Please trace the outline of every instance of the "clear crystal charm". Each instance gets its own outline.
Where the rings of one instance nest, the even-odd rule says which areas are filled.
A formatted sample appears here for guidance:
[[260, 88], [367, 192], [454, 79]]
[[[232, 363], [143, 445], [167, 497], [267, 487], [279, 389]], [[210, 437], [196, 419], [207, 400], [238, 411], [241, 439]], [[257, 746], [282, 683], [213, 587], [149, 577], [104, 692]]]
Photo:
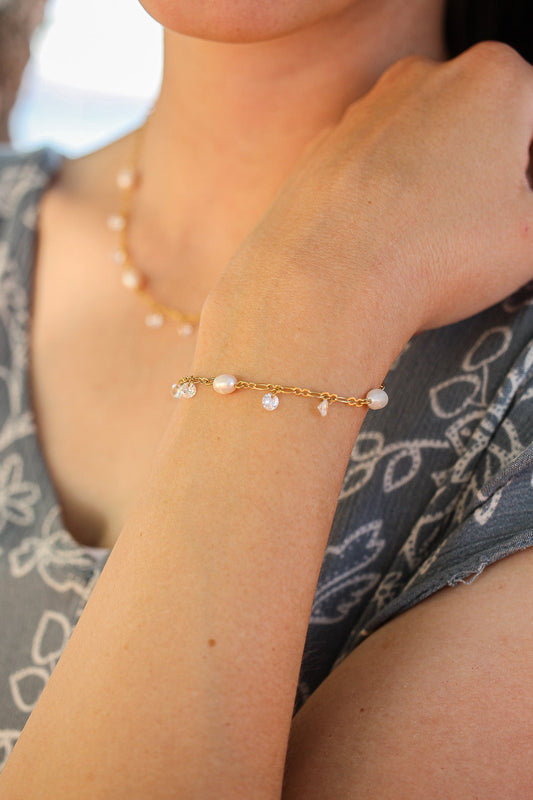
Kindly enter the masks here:
[[194, 382], [190, 382], [182, 384], [174, 384], [171, 389], [171, 393], [174, 398], [179, 399], [184, 398], [188, 399], [193, 398], [196, 394], [196, 387]]
[[182, 396], [185, 398], [193, 398], [196, 394], [197, 391], [196, 386], [192, 381], [188, 383], [183, 385], [182, 390]]
[[150, 314], [145, 317], [145, 323], [148, 327], [153, 328], [161, 328], [164, 323], [164, 316], [160, 313], [157, 312]]
[[133, 290], [137, 289], [141, 286], [142, 282], [142, 277], [140, 273], [136, 270], [131, 267], [122, 272], [122, 282], [125, 287]]
[[182, 337], [188, 337], [192, 335], [194, 329], [192, 324], [188, 323], [184, 323], [179, 326], [178, 330], [178, 334]]
[[324, 399], [317, 407], [318, 412], [320, 413], [322, 417], [326, 417], [326, 416], [328, 412], [329, 404], [327, 399]]
[[117, 176], [116, 182], [119, 189], [123, 190], [127, 190], [132, 188], [134, 184], [135, 180], [135, 171], [130, 168], [125, 168], [120, 170]]
[[112, 231], [116, 232], [120, 232], [124, 230], [126, 226], [126, 220], [124, 216], [119, 214], [112, 214], [108, 216], [107, 221], [108, 228]]
[[127, 259], [126, 253], [122, 249], [118, 249], [113, 252], [113, 260], [117, 265], [121, 266], [125, 264]]
[[279, 397], [270, 393], [263, 394], [262, 403], [264, 410], [272, 411], [276, 410], [279, 404]]

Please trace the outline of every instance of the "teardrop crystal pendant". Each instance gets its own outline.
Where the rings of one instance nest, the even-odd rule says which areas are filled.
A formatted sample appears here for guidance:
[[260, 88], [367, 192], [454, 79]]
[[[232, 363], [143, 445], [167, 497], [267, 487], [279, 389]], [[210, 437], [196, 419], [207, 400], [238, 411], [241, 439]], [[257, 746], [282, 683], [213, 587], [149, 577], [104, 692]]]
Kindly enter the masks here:
[[328, 412], [329, 404], [327, 399], [324, 399], [317, 407], [318, 412], [319, 412], [322, 417], [326, 417], [326, 416]]
[[276, 410], [279, 405], [279, 397], [270, 393], [267, 393], [263, 395], [262, 401], [262, 405], [264, 409], [268, 411], [272, 411]]

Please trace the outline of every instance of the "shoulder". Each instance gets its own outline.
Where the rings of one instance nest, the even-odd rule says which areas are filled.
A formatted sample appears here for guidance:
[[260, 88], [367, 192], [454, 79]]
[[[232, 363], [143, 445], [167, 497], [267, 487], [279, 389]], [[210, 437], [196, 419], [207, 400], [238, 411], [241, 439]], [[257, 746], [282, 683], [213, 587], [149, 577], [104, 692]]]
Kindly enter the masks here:
[[8, 147], [0, 147], [0, 241], [19, 235], [19, 225], [34, 228], [37, 206], [43, 191], [57, 172], [61, 163], [61, 157], [49, 148], [27, 153], [20, 153]]
[[[48, 148], [44, 148], [29, 152], [20, 152], [8, 146], [0, 145], [0, 185], [4, 193], [8, 190], [20, 185], [21, 183], [31, 188], [42, 186], [56, 173], [63, 158], [56, 152]], [[0, 206], [0, 210], [5, 212], [4, 206]]]
[[531, 796], [532, 769], [530, 755], [533, 732], [533, 671], [530, 655], [533, 638], [533, 549], [515, 554], [486, 570], [473, 584], [447, 588], [388, 623], [372, 635], [329, 676], [295, 718], [288, 753], [284, 798], [352, 798], [355, 785], [358, 797], [449, 798], [496, 800], [519, 800]]

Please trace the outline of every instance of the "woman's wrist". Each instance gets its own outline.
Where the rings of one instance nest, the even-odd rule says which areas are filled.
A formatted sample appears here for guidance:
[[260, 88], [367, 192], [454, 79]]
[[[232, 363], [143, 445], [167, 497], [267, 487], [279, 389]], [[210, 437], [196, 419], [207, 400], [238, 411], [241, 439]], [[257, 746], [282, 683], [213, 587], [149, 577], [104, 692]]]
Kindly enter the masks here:
[[365, 397], [367, 392], [381, 384], [390, 366], [413, 332], [383, 301], [383, 293], [380, 303], [370, 289], [361, 285], [348, 296], [333, 286], [328, 287], [303, 275], [295, 276], [292, 270], [279, 267], [277, 276], [266, 267], [259, 275], [256, 267], [241, 263], [231, 267], [204, 306], [192, 374], [213, 377], [222, 373], [230, 373], [242, 380], [302, 387], [313, 391], [334, 393], [344, 396]]

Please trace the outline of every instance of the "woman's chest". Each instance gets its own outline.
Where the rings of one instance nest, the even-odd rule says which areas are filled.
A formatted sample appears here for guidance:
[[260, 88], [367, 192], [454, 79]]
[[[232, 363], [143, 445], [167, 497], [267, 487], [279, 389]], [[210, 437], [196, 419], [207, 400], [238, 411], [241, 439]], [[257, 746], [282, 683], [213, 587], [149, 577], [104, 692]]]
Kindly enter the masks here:
[[119, 269], [109, 257], [113, 243], [101, 222], [49, 193], [41, 207], [39, 248], [35, 259], [29, 343], [29, 367], [32, 405], [37, 424], [37, 432], [50, 479], [58, 499], [66, 527], [76, 540], [90, 546], [112, 547], [148, 475], [153, 458], [176, 404], [169, 390], [176, 379], [191, 370], [197, 336], [180, 337], [175, 323], [168, 322], [160, 329], [148, 328], [144, 321], [151, 310], [138, 295], [122, 286]]
[[31, 367], [32, 399], [41, 447], [62, 511], [66, 527], [78, 542], [91, 546], [112, 547], [147, 477], [152, 459], [163, 436], [175, 403], [169, 392], [172, 381], [189, 370], [193, 355], [177, 348], [171, 358], [149, 360], [149, 347], [125, 347], [121, 337], [102, 342], [96, 331], [84, 330], [53, 343], [37, 324], [34, 328]]
[[[41, 448], [61, 507], [66, 527], [77, 541], [90, 546], [112, 547], [147, 477], [152, 459], [163, 436], [175, 404], [170, 392], [172, 381], [190, 369], [193, 355], [177, 345], [171, 357], [150, 359], [148, 341], [136, 349], [132, 341], [125, 343], [121, 335], [103, 341], [98, 332], [87, 327], [53, 341], [36, 318], [32, 334], [32, 356], [30, 370], [33, 404]], [[147, 329], [146, 338], [154, 335]]]
[[30, 364], [31, 402], [36, 418], [38, 435], [50, 477], [58, 498], [66, 527], [78, 542], [92, 546], [112, 547], [147, 477], [152, 460], [175, 406], [169, 387], [179, 376], [191, 370], [197, 334], [187, 338], [180, 337], [172, 323], [155, 330], [145, 325], [147, 309], [140, 298], [123, 288], [114, 272], [102, 273], [99, 247], [93, 251], [89, 245], [75, 262], [66, 263], [63, 249], [41, 248], [36, 263], [30, 331]]

